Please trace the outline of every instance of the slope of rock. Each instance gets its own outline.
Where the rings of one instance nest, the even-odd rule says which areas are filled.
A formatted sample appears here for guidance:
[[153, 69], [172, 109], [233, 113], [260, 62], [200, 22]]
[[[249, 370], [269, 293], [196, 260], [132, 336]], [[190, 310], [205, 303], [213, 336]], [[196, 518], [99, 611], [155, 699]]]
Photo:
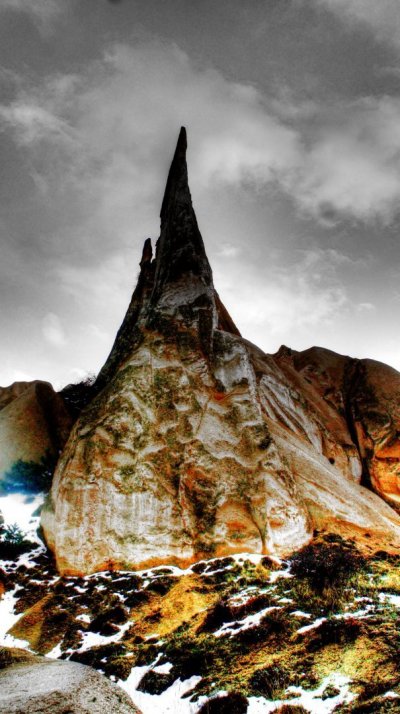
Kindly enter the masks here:
[[41, 518], [47, 541], [55, 553], [60, 572], [79, 573], [127, 565], [145, 566], [163, 562], [191, 562], [204, 556], [249, 551], [285, 554], [310, 541], [314, 529], [327, 528], [394, 549], [400, 546], [400, 517], [377, 496], [361, 484], [365, 460], [356, 431], [356, 417], [350, 426], [342, 392], [327, 393], [319, 382], [317, 386], [288, 349], [270, 357], [243, 339], [217, 295], [191, 201], [186, 168], [186, 134], [182, 128], [168, 178], [161, 211], [161, 232], [154, 260], [150, 240], [145, 242], [137, 287], [109, 357], [94, 386], [97, 394], [74, 426], [55, 473], [50, 501]]
[[72, 421], [66, 410], [62, 399], [47, 382], [35, 381], [28, 383], [16, 383], [7, 388], [1, 389], [0, 396], [0, 486], [0, 492], [19, 491], [35, 492], [41, 490], [45, 486], [50, 487], [51, 473], [59, 454], [66, 442], [71, 426]]
[[357, 449], [362, 483], [366, 486], [370, 487], [398, 511], [400, 503], [400, 374], [392, 368], [382, 363], [366, 359], [360, 360], [342, 356], [321, 348], [313, 348], [301, 353], [292, 353], [292, 362], [294, 367], [322, 398], [326, 405], [332, 405], [347, 430], [347, 438], [353, 442]]
[[139, 710], [133, 704], [129, 696], [105, 677], [93, 669], [81, 664], [32, 656], [18, 656], [19, 650], [9, 650], [15, 661], [0, 671], [0, 714], [42, 714], [46, 712], [52, 714], [102, 714], [106, 710], [120, 714], [139, 714]]

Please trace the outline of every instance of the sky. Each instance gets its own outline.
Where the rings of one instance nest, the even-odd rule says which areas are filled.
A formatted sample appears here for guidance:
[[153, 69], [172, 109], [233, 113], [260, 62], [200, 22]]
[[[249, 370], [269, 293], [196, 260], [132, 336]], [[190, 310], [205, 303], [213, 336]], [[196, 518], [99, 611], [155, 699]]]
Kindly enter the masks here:
[[300, 351], [316, 344], [349, 356], [381, 360], [400, 370], [400, 342], [397, 331], [400, 300], [400, 10], [397, 0], [126, 0], [0, 0], [0, 383], [3, 387], [17, 380], [45, 379], [58, 388], [98, 372], [109, 352], [135, 286], [143, 241], [159, 236], [159, 211], [168, 170], [181, 124], [187, 126], [189, 180], [194, 206], [214, 275], [215, 287], [244, 336], [271, 354], [284, 344]]

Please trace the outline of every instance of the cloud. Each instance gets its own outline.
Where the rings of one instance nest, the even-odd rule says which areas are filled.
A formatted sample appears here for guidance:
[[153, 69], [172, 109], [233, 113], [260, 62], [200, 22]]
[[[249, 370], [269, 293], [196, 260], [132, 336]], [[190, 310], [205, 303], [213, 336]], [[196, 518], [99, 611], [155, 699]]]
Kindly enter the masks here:
[[341, 315], [348, 304], [347, 292], [337, 276], [337, 269], [343, 257], [334, 250], [322, 250], [316, 249], [298, 253], [297, 261], [288, 265], [270, 265], [263, 276], [255, 269], [246, 268], [239, 264], [228, 275], [219, 264], [214, 272], [219, 291], [231, 310], [238, 325], [246, 326], [245, 336], [258, 344], [265, 343], [271, 335], [279, 340], [291, 333], [299, 333], [311, 327], [326, 326], [333, 323]]
[[398, 210], [400, 198], [400, 100], [393, 97], [367, 98], [330, 107], [320, 113], [314, 135], [297, 174], [289, 187], [300, 204], [307, 211], [332, 221], [345, 217], [366, 221], [378, 219], [385, 224], [390, 223]]
[[356, 307], [356, 309], [360, 312], [374, 312], [376, 311], [376, 307], [373, 303], [367, 302], [360, 302]]
[[15, 139], [20, 146], [28, 146], [36, 144], [43, 141], [55, 143], [60, 143], [64, 141], [71, 142], [73, 130], [69, 128], [67, 123], [46, 108], [39, 105], [36, 100], [33, 101], [27, 96], [25, 100], [23, 96], [8, 106], [0, 105], [0, 119], [3, 126], [8, 125], [14, 132]]
[[42, 333], [45, 340], [52, 346], [61, 347], [65, 345], [67, 341], [60, 319], [56, 314], [50, 312], [45, 315], [42, 321]]
[[120, 245], [131, 242], [131, 225], [136, 224], [138, 235], [157, 228], [153, 218], [157, 210], [154, 200], [162, 191], [161, 180], [170, 160], [171, 148], [180, 124], [187, 124], [189, 132], [191, 186], [198, 194], [210, 192], [217, 185], [235, 188], [245, 185], [257, 193], [279, 189], [287, 192], [301, 211], [313, 214], [325, 225], [334, 225], [341, 219], [390, 223], [397, 212], [400, 200], [400, 100], [394, 97], [367, 98], [321, 106], [315, 102], [307, 109], [307, 118], [300, 112], [284, 110], [279, 116], [279, 102], [269, 101], [256, 87], [231, 81], [215, 70], [196, 67], [177, 46], [152, 43], [134, 46], [114, 45], [80, 75], [56, 75], [46, 79], [41, 86], [18, 91], [16, 100], [0, 107], [0, 121], [4, 130], [12, 131], [17, 144], [31, 153], [31, 174], [39, 193], [56, 202], [70, 202], [80, 219], [77, 240], [84, 248], [87, 236], [95, 235], [102, 245], [110, 244], [109, 236], [114, 235], [116, 215]]
[[398, 0], [314, 0], [318, 5], [326, 7], [333, 12], [346, 23], [349, 21], [356, 26], [363, 26], [371, 30], [379, 41], [387, 42], [400, 49], [400, 17]]
[[54, 20], [60, 16], [63, 12], [63, 8], [62, 3], [58, 0], [0, 0], [0, 11], [9, 10], [28, 15], [42, 33], [48, 32], [52, 25]]

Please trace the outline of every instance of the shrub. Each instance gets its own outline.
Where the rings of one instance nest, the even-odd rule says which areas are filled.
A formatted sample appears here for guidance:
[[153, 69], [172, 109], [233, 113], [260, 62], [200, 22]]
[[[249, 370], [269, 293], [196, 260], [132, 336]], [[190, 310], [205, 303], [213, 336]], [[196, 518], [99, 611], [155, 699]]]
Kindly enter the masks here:
[[14, 559], [23, 553], [33, 549], [33, 548], [37, 547], [37, 544], [25, 539], [23, 533], [16, 523], [5, 527], [0, 527], [0, 559], [5, 560], [12, 560]]
[[77, 384], [70, 384], [63, 388], [60, 393], [69, 412], [74, 419], [76, 419], [84, 408], [90, 403], [98, 391], [95, 386], [96, 376], [91, 374]]
[[330, 644], [339, 644], [343, 646], [347, 643], [356, 641], [361, 632], [361, 622], [355, 618], [338, 619], [336, 618], [330, 618], [308, 633], [309, 639], [307, 646], [308, 651], [316, 651]]
[[343, 587], [366, 566], [366, 560], [356, 549], [352, 544], [341, 541], [335, 542], [312, 543], [306, 546], [292, 557], [290, 561], [291, 572], [295, 577], [307, 580], [313, 589], [321, 594], [325, 589], [335, 587]]
[[198, 714], [246, 714], [248, 707], [248, 700], [244, 695], [238, 692], [231, 692], [226, 695], [215, 697], [204, 704], [199, 711]]
[[173, 684], [175, 679], [174, 675], [170, 673], [166, 674], [159, 673], [149, 670], [141, 679], [137, 687], [138, 691], [140, 691], [154, 695], [159, 695]]
[[256, 695], [265, 697], [271, 700], [278, 699], [290, 683], [290, 673], [287, 669], [282, 667], [277, 664], [273, 664], [269, 666], [255, 671], [249, 682], [252, 690]]

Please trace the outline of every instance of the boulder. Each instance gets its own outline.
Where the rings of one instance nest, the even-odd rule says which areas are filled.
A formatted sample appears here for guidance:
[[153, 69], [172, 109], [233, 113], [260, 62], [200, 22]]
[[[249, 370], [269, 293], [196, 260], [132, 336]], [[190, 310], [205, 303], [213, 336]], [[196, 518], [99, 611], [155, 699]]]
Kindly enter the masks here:
[[92, 668], [78, 663], [51, 659], [32, 655], [21, 650], [2, 648], [0, 652], [0, 714], [102, 714], [107, 711], [117, 714], [141, 714], [128, 696], [123, 690]]

